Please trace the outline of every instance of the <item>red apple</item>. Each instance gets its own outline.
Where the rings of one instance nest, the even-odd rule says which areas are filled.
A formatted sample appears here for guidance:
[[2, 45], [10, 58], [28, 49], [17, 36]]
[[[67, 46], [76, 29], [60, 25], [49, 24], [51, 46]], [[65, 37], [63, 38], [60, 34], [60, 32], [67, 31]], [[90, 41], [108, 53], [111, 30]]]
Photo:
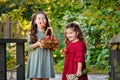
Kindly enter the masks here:
[[66, 52], [67, 51], [65, 47], [64, 49], [63, 47], [62, 52]]
[[64, 49], [60, 50], [61, 53], [64, 57], [66, 54], [67, 49], [66, 48], [62, 48]]
[[46, 36], [46, 39], [50, 39], [50, 36]]
[[46, 26], [46, 23], [45, 22], [41, 22], [41, 26], [44, 27]]
[[66, 48], [62, 48], [64, 49], [60, 50], [61, 53], [65, 53], [67, 51]]

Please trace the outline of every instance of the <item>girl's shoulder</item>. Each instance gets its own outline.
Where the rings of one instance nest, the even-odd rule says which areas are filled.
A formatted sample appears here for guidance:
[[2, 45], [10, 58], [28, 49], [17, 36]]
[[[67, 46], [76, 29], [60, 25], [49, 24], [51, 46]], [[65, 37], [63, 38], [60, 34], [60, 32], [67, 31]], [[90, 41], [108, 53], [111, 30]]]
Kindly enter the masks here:
[[77, 44], [82, 45], [83, 45], [83, 42], [79, 40], [78, 42], [77, 40]]
[[83, 42], [82, 41], [78, 41], [76, 44], [76, 48], [80, 49], [84, 49], [85, 47]]
[[83, 42], [79, 40], [80, 41], [78, 41], [72, 44], [79, 45], [77, 46], [82, 45], [83, 45]]
[[82, 41], [78, 41], [76, 42], [70, 42], [69, 41], [68, 46], [72, 46], [71, 45], [76, 47], [84, 45], [83, 44], [83, 42]]

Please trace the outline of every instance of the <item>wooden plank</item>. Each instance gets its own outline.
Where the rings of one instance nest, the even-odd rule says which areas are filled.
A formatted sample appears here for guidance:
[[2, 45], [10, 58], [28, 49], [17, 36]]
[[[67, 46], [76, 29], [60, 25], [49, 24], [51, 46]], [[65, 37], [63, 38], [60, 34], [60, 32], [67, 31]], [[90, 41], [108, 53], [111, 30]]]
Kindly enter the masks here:
[[7, 80], [6, 75], [6, 43], [0, 43], [0, 80]]
[[17, 62], [16, 60], [18, 66], [19, 63], [20, 65], [21, 66], [17, 68], [17, 80], [25, 80], [25, 69], [24, 56], [24, 43], [16, 43], [16, 58]]
[[0, 34], [2, 34], [2, 22], [0, 22]]
[[22, 43], [27, 41], [27, 39], [14, 39], [4, 38], [0, 38], [0, 43], [12, 43], [13, 42], [18, 43]]
[[11, 38], [11, 26], [10, 19], [8, 19], [5, 25], [4, 31], [5, 35], [5, 38]]
[[115, 77], [115, 80], [120, 80], [120, 49], [117, 48], [115, 51], [116, 51], [115, 54], [115, 59], [114, 63], [115, 69], [115, 75], [114, 73]]
[[109, 74], [112, 79], [113, 80], [120, 80], [120, 75], [119, 77], [120, 73], [120, 50], [119, 49], [113, 50], [111, 48], [109, 56], [110, 60], [109, 58], [110, 63], [109, 61], [111, 67], [110, 74]]
[[120, 34], [119, 34], [115, 36], [110, 40], [109, 39], [109, 43], [113, 44], [114, 43], [120, 43]]

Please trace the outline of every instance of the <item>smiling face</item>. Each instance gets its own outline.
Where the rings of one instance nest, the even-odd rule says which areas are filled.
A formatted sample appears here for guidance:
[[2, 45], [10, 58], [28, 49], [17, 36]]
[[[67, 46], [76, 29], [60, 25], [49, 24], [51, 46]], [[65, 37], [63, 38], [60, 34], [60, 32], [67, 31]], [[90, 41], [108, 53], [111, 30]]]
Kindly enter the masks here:
[[35, 24], [37, 24], [38, 28], [40, 29], [44, 29], [46, 26], [46, 21], [47, 23], [46, 18], [44, 14], [38, 14], [36, 15]]
[[65, 33], [68, 40], [72, 42], [74, 42], [78, 40], [77, 35], [78, 37], [78, 33], [73, 30], [73, 28], [67, 28]]

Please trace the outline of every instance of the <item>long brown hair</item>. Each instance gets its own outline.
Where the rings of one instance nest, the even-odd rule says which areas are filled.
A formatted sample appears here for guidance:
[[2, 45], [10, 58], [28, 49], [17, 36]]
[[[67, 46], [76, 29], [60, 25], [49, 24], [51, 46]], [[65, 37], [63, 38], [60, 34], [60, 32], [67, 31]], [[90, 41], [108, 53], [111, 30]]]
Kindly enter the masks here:
[[48, 29], [46, 28], [50, 26], [49, 23], [47, 16], [44, 12], [37, 12], [33, 14], [32, 17], [31, 24], [30, 37], [31, 41], [29, 42], [32, 44], [36, 42], [38, 41], [36, 40], [38, 40], [36, 35], [37, 31], [37, 25], [35, 24], [36, 16], [39, 14], [43, 14], [45, 16], [46, 20], [46, 25], [45, 30]]
[[[84, 37], [83, 33], [78, 24], [71, 22], [72, 23], [68, 23], [66, 26], [66, 29], [65, 30], [69, 28], [72, 28], [77, 34], [78, 32], [78, 36], [77, 36], [80, 41], [82, 41], [85, 47], [85, 52], [87, 52], [87, 45], [85, 39], [85, 35]], [[65, 38], [65, 43], [67, 48], [69, 42], [68, 37], [67, 39], [65, 32], [64, 34]]]

